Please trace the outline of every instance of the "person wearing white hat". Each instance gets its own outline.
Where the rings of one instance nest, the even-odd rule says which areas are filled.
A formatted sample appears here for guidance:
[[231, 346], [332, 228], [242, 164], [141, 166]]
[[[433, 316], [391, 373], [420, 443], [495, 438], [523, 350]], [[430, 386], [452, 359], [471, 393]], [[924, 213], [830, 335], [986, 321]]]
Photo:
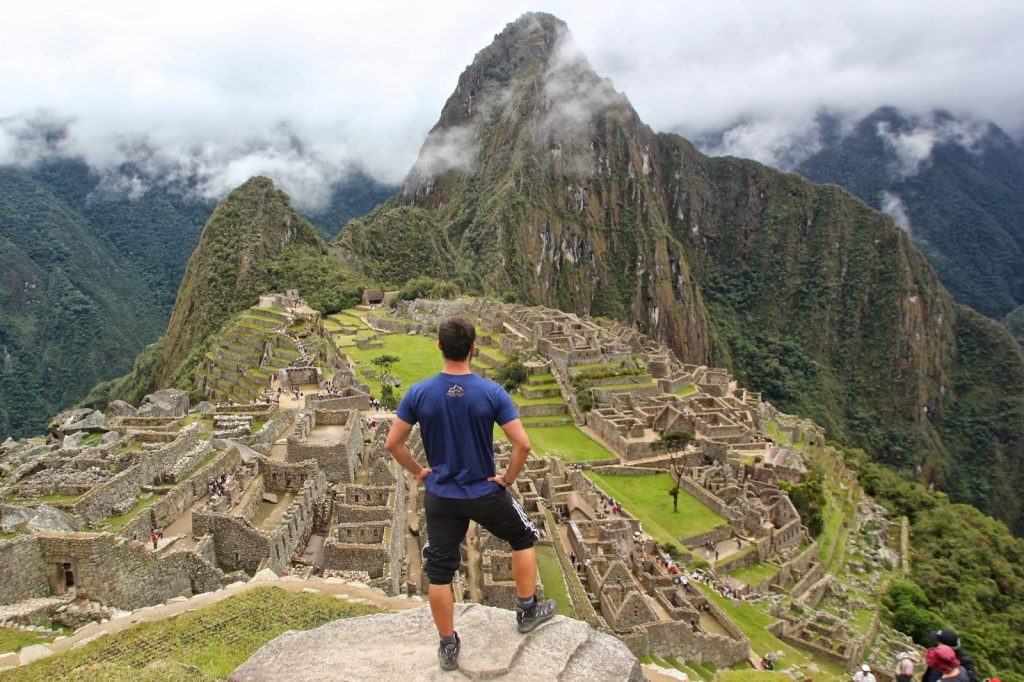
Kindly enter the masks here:
[[853, 682], [876, 682], [876, 678], [872, 672], [870, 666], [867, 664], [863, 664], [858, 672], [853, 677]]

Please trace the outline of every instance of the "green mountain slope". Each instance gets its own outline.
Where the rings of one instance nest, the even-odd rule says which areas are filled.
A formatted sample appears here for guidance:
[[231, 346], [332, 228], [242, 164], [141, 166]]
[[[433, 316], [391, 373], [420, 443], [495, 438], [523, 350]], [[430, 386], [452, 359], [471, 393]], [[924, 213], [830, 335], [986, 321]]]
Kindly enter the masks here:
[[[835, 186], [824, 186], [744, 160], [706, 157], [678, 135], [657, 135], [641, 122], [627, 100], [596, 75], [572, 45], [564, 24], [550, 15], [528, 14], [510, 25], [466, 68], [398, 194], [359, 224], [360, 243], [388, 243], [397, 233], [392, 212], [409, 205], [427, 212], [455, 251], [451, 268], [464, 289], [629, 321], [664, 340], [687, 362], [726, 362], [742, 381], [786, 409], [807, 414], [828, 427], [833, 436], [870, 449], [878, 458], [966, 496], [951, 480], [956, 467], [968, 466], [981, 486], [996, 490], [1001, 477], [1018, 484], [1024, 455], [1024, 422], [1009, 422], [984, 457], [954, 433], [954, 417], [982, 409], [1006, 388], [961, 359], [969, 342], [983, 344], [1006, 361], [1005, 376], [1015, 376], [1022, 366], [1019, 348], [997, 326], [966, 321], [920, 252], [891, 220]], [[410, 259], [387, 275], [395, 285], [414, 275], [435, 275], [436, 258]], [[1024, 530], [1020, 500], [978, 500], [984, 508]], [[335, 246], [355, 261], [373, 254], [341, 235]]]
[[96, 382], [127, 370], [134, 355], [160, 331], [147, 311], [154, 302], [147, 292], [135, 286], [134, 275], [92, 232], [86, 220], [60, 197], [19, 168], [0, 168], [0, 261], [3, 265], [0, 289], [0, 434], [16, 436], [43, 431], [50, 415], [80, 399]]
[[[942, 111], [925, 118], [906, 116], [894, 108], [884, 107], [860, 121], [848, 135], [838, 136], [795, 169], [810, 180], [839, 184], [877, 209], [897, 206], [904, 214], [914, 243], [922, 250], [956, 300], [998, 320], [1024, 300], [1024, 150], [996, 125], [963, 122]], [[926, 156], [917, 148], [931, 143]]]
[[[199, 243], [187, 266], [159, 355], [152, 365], [152, 372], [139, 372], [131, 385], [132, 395], [138, 395], [158, 386], [174, 385], [191, 389], [193, 371], [212, 334], [235, 313], [256, 304], [260, 293], [298, 288], [312, 306], [333, 311], [358, 300], [361, 284], [328, 255], [328, 249], [313, 227], [292, 208], [288, 197], [267, 178], [256, 177], [235, 190], [217, 206], [203, 230]], [[120, 389], [106, 397], [119, 397]]]

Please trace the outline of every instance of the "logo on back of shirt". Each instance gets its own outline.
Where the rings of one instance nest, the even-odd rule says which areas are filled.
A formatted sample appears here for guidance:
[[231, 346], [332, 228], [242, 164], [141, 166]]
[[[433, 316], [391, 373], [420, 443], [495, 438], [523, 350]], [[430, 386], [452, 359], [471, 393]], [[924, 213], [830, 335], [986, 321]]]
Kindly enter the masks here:
[[465, 395], [465, 391], [459, 384], [453, 384], [446, 393], [449, 398], [460, 398]]

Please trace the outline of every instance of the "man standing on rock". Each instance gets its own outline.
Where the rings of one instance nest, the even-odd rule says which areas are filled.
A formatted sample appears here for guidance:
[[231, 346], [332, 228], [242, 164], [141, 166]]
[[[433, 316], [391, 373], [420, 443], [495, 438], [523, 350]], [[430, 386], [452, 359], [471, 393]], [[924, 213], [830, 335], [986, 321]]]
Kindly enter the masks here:
[[[460, 545], [472, 520], [510, 544], [513, 551], [512, 571], [517, 593], [516, 613], [519, 633], [528, 633], [554, 615], [554, 600], [539, 602], [534, 594], [537, 566], [534, 545], [540, 534], [508, 489], [523, 469], [531, 445], [511, 398], [502, 387], [472, 373], [469, 362], [475, 347], [475, 327], [468, 318], [460, 316], [444, 320], [438, 328], [438, 344], [443, 356], [442, 372], [412, 386], [401, 400], [385, 446], [398, 463], [425, 484], [425, 508], [428, 542], [423, 546], [424, 570], [429, 580], [428, 599], [441, 640], [439, 654], [441, 669], [457, 670], [460, 640], [454, 629], [454, 602], [450, 583], [460, 564]], [[507, 470], [501, 476], [496, 473], [493, 449], [493, 423], [499, 424], [513, 446]], [[419, 424], [429, 467], [421, 467], [405, 444], [414, 425]]]

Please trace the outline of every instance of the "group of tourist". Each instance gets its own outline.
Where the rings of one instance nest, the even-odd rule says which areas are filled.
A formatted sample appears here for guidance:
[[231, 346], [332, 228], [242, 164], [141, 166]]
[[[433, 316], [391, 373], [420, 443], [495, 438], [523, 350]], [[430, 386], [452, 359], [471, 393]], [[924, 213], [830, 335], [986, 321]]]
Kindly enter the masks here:
[[713, 555], [715, 561], [719, 561], [719, 553], [717, 547], [717, 543], [713, 540], [709, 540], [704, 543], [704, 547], [707, 552], [709, 560]]
[[[973, 660], [968, 653], [963, 650], [957, 633], [949, 628], [933, 632], [932, 638], [934, 646], [926, 650], [924, 661], [926, 666], [920, 682], [982, 682], [976, 671]], [[919, 655], [912, 651], [905, 651], [896, 655], [895, 674], [895, 682], [914, 682], [915, 668], [921, 661]], [[877, 678], [868, 664], [864, 664], [852, 677], [852, 682], [876, 682]], [[999, 678], [989, 678], [984, 682], [1000, 682]]]
[[599, 511], [603, 511], [604, 514], [613, 514], [618, 515], [621, 511], [622, 507], [614, 497], [607, 496], [602, 492], [600, 495], [600, 507]]
[[207, 482], [207, 488], [208, 494], [211, 500], [221, 496], [227, 495], [227, 490], [230, 479], [229, 475], [227, 473], [221, 472], [217, 478], [211, 479]]

